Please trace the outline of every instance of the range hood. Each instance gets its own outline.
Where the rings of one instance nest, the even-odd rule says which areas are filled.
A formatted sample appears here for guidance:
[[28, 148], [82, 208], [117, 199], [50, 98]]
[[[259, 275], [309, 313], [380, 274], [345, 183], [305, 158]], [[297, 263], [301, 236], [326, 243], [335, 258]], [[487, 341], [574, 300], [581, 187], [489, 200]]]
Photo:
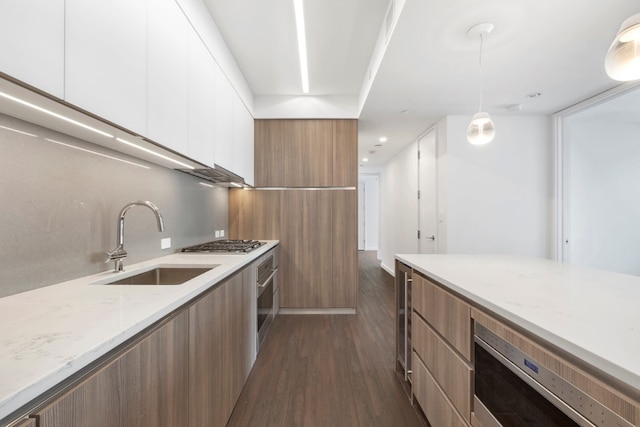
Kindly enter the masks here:
[[216, 164], [215, 163], [213, 168], [180, 169], [178, 168], [175, 169], [203, 180], [206, 180], [217, 184], [221, 186], [230, 187], [245, 187], [245, 182], [243, 178], [224, 168]]

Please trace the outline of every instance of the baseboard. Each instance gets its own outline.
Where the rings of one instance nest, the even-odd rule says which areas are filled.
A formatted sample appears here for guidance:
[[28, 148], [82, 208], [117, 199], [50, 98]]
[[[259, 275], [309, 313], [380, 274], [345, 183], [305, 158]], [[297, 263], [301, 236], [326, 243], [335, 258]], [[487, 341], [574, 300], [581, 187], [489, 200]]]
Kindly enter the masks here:
[[366, 247], [366, 245], [364, 251], [377, 251], [380, 249], [377, 246], [373, 247]]
[[326, 315], [324, 314], [337, 315], [351, 315], [356, 314], [356, 308], [283, 308], [281, 307], [278, 313], [280, 315], [315, 315], [319, 314]]
[[387, 272], [393, 277], [395, 277], [395, 273], [394, 269], [387, 267], [382, 261], [380, 265], [381, 267], [381, 268]]

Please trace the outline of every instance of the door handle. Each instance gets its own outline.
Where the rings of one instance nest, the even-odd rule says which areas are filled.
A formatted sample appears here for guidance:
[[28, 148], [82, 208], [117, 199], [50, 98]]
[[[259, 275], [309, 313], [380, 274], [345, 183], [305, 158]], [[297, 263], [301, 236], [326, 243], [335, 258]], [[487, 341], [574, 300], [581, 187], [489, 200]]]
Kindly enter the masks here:
[[425, 239], [429, 239], [430, 240], [435, 241], [435, 235], [431, 235], [433, 236], [425, 237]]

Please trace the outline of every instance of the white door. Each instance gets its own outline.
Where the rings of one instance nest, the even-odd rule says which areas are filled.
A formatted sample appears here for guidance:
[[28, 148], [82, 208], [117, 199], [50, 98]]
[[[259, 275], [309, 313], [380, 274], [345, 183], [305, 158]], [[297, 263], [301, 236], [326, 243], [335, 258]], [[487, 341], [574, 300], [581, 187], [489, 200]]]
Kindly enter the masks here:
[[437, 253], [437, 238], [436, 234], [437, 226], [437, 209], [436, 162], [436, 130], [433, 128], [424, 135], [418, 141], [419, 158], [418, 163], [418, 185], [419, 195], [418, 212], [419, 236], [419, 252], [425, 254]]
[[365, 250], [365, 182], [360, 182], [358, 186], [358, 250]]

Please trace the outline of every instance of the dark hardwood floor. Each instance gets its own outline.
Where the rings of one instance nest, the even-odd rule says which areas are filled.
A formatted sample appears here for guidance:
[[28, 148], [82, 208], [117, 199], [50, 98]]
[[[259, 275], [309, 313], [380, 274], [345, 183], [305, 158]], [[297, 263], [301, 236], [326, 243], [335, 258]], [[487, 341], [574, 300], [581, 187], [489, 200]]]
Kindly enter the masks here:
[[280, 426], [381, 427], [399, 426], [406, 427], [425, 425], [416, 415], [394, 372], [394, 293], [392, 277], [379, 267], [374, 252], [359, 252], [359, 294], [357, 315], [281, 315], [277, 316], [227, 426], [240, 427]]

